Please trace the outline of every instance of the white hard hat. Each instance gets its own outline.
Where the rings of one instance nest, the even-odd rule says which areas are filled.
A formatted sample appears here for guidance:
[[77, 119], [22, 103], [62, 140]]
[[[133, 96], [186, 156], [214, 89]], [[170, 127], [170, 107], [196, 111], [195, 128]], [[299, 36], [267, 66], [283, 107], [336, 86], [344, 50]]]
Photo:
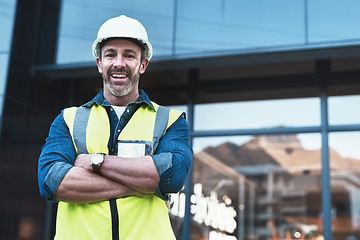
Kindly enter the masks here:
[[98, 32], [97, 39], [93, 43], [92, 48], [93, 54], [95, 58], [99, 57], [101, 53], [100, 50], [100, 43], [105, 40], [111, 38], [128, 38], [136, 40], [143, 44], [145, 49], [145, 57], [150, 60], [152, 56], [153, 51], [152, 46], [148, 40], [147, 32], [145, 28], [138, 20], [128, 17], [122, 14], [121, 16], [109, 19], [101, 26]]

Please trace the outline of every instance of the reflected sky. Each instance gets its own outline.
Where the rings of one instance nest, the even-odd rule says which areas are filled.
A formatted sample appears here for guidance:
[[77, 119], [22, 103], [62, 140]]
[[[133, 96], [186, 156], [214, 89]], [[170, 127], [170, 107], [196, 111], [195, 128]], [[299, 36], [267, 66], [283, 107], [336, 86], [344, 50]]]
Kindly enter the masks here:
[[214, 1], [210, 3], [205, 0], [201, 0], [195, 1], [188, 0], [184, 1], [179, 1], [178, 14], [176, 53], [180, 54], [195, 51], [212, 51], [242, 49], [253, 48], [259, 48], [283, 45], [304, 44], [305, 23], [304, 18], [304, 5], [303, 1], [289, 1], [285, 0], [269, 1], [224, 1]]
[[[9, 59], [9, 54], [0, 54], [0, 96], [2, 97], [4, 94], [6, 85], [6, 81], [5, 80], [7, 76], [8, 65]], [[1, 114], [1, 110], [0, 112]]]
[[8, 52], [10, 50], [11, 42], [12, 31], [14, 14], [14, 10], [16, 1], [12, 0], [0, 0], [0, 36], [2, 36], [0, 39], [0, 53]]
[[142, 0], [126, 1], [112, 0], [96, 1], [74, 0], [63, 0], [61, 15], [57, 62], [60, 63], [81, 62], [92, 61], [95, 63], [91, 50], [92, 43], [96, 38], [99, 27], [108, 19], [112, 17], [116, 17], [123, 14], [138, 19], [144, 25], [148, 33], [150, 41], [154, 48], [154, 54], [158, 56], [163, 55], [170, 55], [172, 50], [173, 21], [174, 1], [163, 0], [151, 1]]
[[356, 0], [344, 0], [340, 1], [336, 0], [321, 0], [311, 1], [307, 0], [308, 4], [309, 40], [311, 42], [317, 42], [340, 41], [344, 40], [347, 41], [353, 40], [358, 41], [360, 40], [360, 28], [357, 27], [360, 20], [360, 1]]
[[258, 128], [281, 127], [317, 126], [320, 126], [320, 102], [318, 98], [306, 98], [302, 99], [273, 100], [259, 101], [241, 102], [206, 104], [200, 104], [195, 106], [195, 130], [218, 130], [235, 129]]
[[360, 141], [360, 132], [338, 132], [336, 133], [330, 133], [329, 136], [329, 143], [330, 147], [334, 149], [344, 158], [354, 158], [360, 160], [360, 153], [359, 149]]
[[154, 58], [167, 57], [194, 56], [205, 53], [210, 55], [229, 54], [235, 52], [274, 51], [281, 49], [304, 48], [318, 44], [324, 45], [341, 44], [360, 44], [360, 29], [357, 25], [360, 21], [360, 2], [356, 0], [337, 1], [333, 0], [319, 0], [315, 1], [303, 0], [278, 0], [274, 1], [262, 0], [243, 1], [233, 0], [216, 0], [212, 1], [198, 0], [194, 1], [190, 0], [175, 1], [161, 0], [154, 1], [138, 0], [131, 1], [107, 0], [102, 1], [72, 0], [63, 0], [62, 5], [57, 63], [62, 63], [92, 61], [91, 44], [95, 40], [98, 29], [106, 19], [124, 14], [136, 18], [145, 25], [148, 31], [149, 38], [154, 48]]
[[0, 39], [0, 115], [2, 115], [3, 102], [7, 76], [9, 59], [9, 54], [11, 45], [11, 41], [13, 25], [14, 13], [15, 5], [16, 1], [10, 0], [0, 0], [0, 36], [2, 36]]
[[329, 124], [331, 125], [348, 124], [360, 124], [360, 112], [356, 110], [359, 108], [360, 104], [360, 95], [357, 95], [353, 96], [347, 96], [329, 97], [328, 101], [329, 111]]

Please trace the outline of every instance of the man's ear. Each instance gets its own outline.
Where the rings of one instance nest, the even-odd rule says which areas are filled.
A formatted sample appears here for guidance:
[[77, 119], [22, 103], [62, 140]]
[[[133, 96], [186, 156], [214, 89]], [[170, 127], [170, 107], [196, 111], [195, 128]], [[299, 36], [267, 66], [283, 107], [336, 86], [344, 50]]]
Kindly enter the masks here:
[[97, 57], [96, 60], [97, 65], [99, 73], [102, 73], [102, 70], [101, 61], [99, 57]]
[[143, 74], [146, 70], [149, 63], [149, 59], [147, 58], [145, 58], [142, 62], [140, 66], [140, 74]]

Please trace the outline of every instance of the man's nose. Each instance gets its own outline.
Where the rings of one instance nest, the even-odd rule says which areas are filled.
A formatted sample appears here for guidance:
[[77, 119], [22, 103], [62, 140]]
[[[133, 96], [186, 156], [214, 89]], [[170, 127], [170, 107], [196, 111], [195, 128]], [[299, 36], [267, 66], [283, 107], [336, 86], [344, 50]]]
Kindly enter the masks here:
[[121, 66], [125, 66], [125, 58], [124, 58], [121, 56], [117, 56], [114, 60], [114, 66], [118, 66], [117, 67]]

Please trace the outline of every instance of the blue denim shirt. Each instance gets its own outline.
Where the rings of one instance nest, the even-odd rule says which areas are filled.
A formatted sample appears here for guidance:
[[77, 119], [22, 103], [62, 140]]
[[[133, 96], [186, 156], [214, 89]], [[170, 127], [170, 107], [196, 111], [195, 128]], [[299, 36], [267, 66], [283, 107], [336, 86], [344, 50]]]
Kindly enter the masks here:
[[[189, 142], [189, 131], [187, 123], [183, 115], [172, 125], [161, 139], [157, 149], [152, 157], [160, 177], [160, 181], [155, 194], [166, 201], [169, 193], [174, 193], [180, 191], [191, 168], [192, 164], [192, 151]], [[74, 163], [77, 156], [69, 130], [63, 118], [63, 112], [61, 112], [53, 122], [50, 128], [48, 137], [40, 155], [38, 165], [38, 178], [40, 193], [43, 197], [51, 201], [56, 201], [55, 196], [58, 187], [62, 180], [70, 169], [74, 167]], [[139, 90], [140, 95], [136, 102], [128, 104], [123, 115], [119, 120], [115, 112], [107, 101], [103, 98], [103, 91], [99, 92], [94, 99], [83, 105], [91, 107], [92, 104], [103, 105], [107, 110], [110, 122], [111, 133], [108, 144], [109, 154], [116, 154], [117, 151], [116, 146], [117, 140], [120, 133], [135, 112], [142, 104], [146, 104], [154, 108], [145, 91]]]

